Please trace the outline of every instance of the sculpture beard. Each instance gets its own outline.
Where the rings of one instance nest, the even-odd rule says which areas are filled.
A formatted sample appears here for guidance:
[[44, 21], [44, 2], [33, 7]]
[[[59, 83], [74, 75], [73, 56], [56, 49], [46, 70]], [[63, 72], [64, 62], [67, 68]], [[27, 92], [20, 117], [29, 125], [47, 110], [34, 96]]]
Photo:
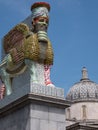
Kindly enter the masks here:
[[47, 34], [48, 22], [47, 24], [44, 20], [46, 19], [42, 18], [44, 19], [41, 19], [42, 20], [44, 21], [42, 22], [41, 23], [40, 18], [35, 24], [34, 27], [34, 32], [37, 33], [38, 37], [38, 41], [41, 42], [46, 42], [47, 43], [48, 42], [48, 38]]
[[42, 62], [43, 63], [46, 58], [46, 53], [48, 45], [48, 38], [47, 33], [48, 23], [48, 19], [43, 17], [39, 17], [37, 20], [33, 21], [34, 27], [34, 31], [33, 32], [37, 34], [39, 43], [39, 47], [40, 51], [39, 53], [40, 59], [39, 57], [40, 62]]

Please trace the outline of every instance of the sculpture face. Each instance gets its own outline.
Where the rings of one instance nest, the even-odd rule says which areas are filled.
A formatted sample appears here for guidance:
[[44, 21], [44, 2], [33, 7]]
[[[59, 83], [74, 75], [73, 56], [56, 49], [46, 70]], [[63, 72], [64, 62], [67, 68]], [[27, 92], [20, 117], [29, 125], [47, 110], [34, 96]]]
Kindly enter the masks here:
[[48, 42], [47, 30], [48, 28], [48, 21], [49, 23], [48, 17], [44, 17], [38, 16], [40, 17], [35, 18], [32, 23], [34, 28], [33, 32], [34, 30], [34, 33], [37, 33], [38, 37], [38, 41], [41, 42]]
[[38, 17], [33, 20], [34, 32], [43, 31], [47, 32], [48, 24], [49, 21], [47, 17]]

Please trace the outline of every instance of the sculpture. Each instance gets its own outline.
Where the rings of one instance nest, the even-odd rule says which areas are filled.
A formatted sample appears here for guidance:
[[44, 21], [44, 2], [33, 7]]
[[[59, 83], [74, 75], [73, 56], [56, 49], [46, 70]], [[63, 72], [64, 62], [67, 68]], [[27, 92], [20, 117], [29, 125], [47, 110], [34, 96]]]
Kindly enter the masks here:
[[50, 6], [48, 3], [44, 2], [36, 2], [38, 3], [34, 3], [31, 7], [32, 15], [32, 31], [26, 24], [22, 23], [21, 23], [17, 25], [4, 37], [3, 42], [4, 50], [6, 55], [2, 62], [0, 66], [0, 72], [1, 78], [6, 87], [6, 95], [10, 95], [12, 92], [11, 83], [13, 82], [13, 78], [16, 76], [22, 74], [20, 73], [25, 73], [26, 68], [29, 68], [31, 78], [31, 82], [40, 84], [41, 82], [41, 78], [40, 80], [38, 79], [42, 77], [39, 77], [38, 70], [38, 68], [41, 67], [41, 71], [43, 70], [42, 78], [43, 76], [44, 78], [44, 84], [42, 81], [42, 85], [54, 87], [50, 79], [50, 73], [51, 65], [53, 65], [53, 50], [47, 34], [47, 32], [49, 21], [49, 16]]

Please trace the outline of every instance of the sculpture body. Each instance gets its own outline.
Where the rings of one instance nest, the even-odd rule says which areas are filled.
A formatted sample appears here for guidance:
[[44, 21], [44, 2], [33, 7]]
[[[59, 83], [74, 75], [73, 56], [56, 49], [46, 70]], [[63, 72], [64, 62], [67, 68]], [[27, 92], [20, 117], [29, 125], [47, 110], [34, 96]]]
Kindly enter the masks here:
[[21, 73], [25, 73], [25, 70], [28, 68], [30, 72], [30, 80], [34, 83], [43, 84], [41, 85], [48, 86], [46, 85], [54, 87], [50, 79], [50, 70], [51, 66], [53, 63], [53, 50], [50, 41], [48, 37], [47, 32], [49, 21], [49, 16], [48, 12], [50, 11], [50, 7], [49, 4], [42, 2], [38, 2], [34, 4], [33, 4], [31, 8], [32, 14], [32, 29], [29, 28], [26, 24], [22, 23], [21, 23], [17, 25], [4, 37], [3, 42], [4, 49], [6, 56], [2, 62], [0, 66], [0, 72], [1, 78], [6, 87], [6, 95], [10, 95], [12, 93], [12, 89], [11, 85], [14, 77], [23, 74]]

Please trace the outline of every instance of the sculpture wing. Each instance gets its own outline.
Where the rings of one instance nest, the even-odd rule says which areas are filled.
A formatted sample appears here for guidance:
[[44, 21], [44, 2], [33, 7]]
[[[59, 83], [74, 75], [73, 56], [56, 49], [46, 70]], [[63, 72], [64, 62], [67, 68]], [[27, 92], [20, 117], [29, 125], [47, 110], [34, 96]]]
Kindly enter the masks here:
[[3, 41], [5, 53], [9, 53], [10, 50], [16, 47], [21, 44], [22, 44], [23, 39], [27, 36], [29, 32], [29, 28], [26, 24], [22, 23], [21, 23], [17, 25], [13, 28], [12, 27], [12, 31], [11, 29], [4, 37], [4, 40]]
[[11, 73], [17, 72], [15, 71], [18, 70], [22, 67], [20, 66], [23, 66], [24, 56], [24, 49], [25, 51], [24, 46], [24, 40], [29, 33], [30, 31], [29, 32], [29, 27], [25, 24], [23, 23], [21, 23], [17, 25], [4, 36], [3, 43], [4, 50], [6, 54], [11, 54], [13, 65], [14, 63], [14, 66], [10, 68], [8, 68], [8, 72]]

